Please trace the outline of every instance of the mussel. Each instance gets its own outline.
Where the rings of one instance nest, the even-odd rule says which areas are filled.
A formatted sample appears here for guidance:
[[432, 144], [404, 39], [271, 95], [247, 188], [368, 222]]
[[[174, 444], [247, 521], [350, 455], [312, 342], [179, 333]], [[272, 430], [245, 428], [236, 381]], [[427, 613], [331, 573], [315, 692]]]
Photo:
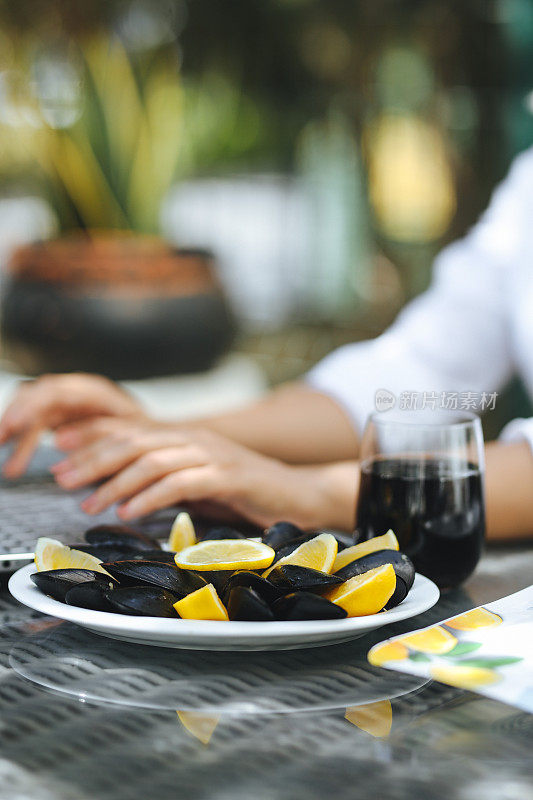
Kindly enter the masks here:
[[389, 610], [400, 604], [406, 597], [413, 584], [415, 575], [415, 569], [411, 560], [404, 554], [395, 550], [385, 549], [370, 553], [348, 564], [339, 570], [335, 574], [345, 580], [385, 564], [392, 564], [396, 575], [396, 587], [394, 593], [385, 606], [385, 610]]
[[340, 585], [343, 581], [341, 577], [303, 566], [285, 564], [274, 568], [268, 575], [268, 581], [285, 594], [286, 593], [297, 591], [319, 591], [336, 585]]
[[156, 540], [133, 529], [127, 526], [119, 525], [98, 525], [87, 530], [83, 536], [88, 544], [101, 545], [114, 545], [119, 549], [123, 547], [127, 547], [133, 550], [149, 550], [160, 549], [160, 545]]
[[396, 586], [395, 590], [393, 594], [389, 599], [384, 607], [384, 610], [390, 610], [398, 605], [406, 598], [409, 591], [406, 584], [404, 580], [397, 575], [396, 578]]
[[273, 604], [272, 609], [277, 619], [291, 621], [312, 620], [341, 619], [347, 617], [347, 612], [343, 609], [321, 596], [308, 592], [300, 591], [291, 593], [280, 598]]
[[160, 549], [162, 550], [153, 550], [141, 551], [128, 556], [127, 559], [114, 559], [117, 560], [132, 560], [136, 561], [140, 560], [147, 561], [153, 561], [161, 563], [165, 563], [175, 565], [175, 553], [171, 551], [167, 551]]
[[107, 593], [113, 588], [113, 584], [98, 580], [92, 580], [75, 585], [67, 591], [65, 598], [65, 602], [69, 605], [75, 606], [87, 609], [102, 611], [114, 611], [113, 607], [107, 598]]
[[413, 564], [409, 557], [402, 553], [391, 549], [385, 549], [370, 553], [355, 560], [338, 570], [335, 574], [339, 576], [345, 581], [354, 576], [358, 575], [385, 564], [391, 564], [397, 576], [401, 578], [405, 583], [408, 590], [412, 587], [415, 575], [415, 569]]
[[232, 539], [242, 539], [246, 538], [244, 534], [233, 528], [224, 526], [209, 529], [207, 532], [202, 535], [201, 539], [202, 541], [207, 540]]
[[149, 585], [168, 590], [176, 595], [178, 599], [206, 585], [207, 581], [197, 573], [167, 563], [141, 560], [127, 560], [101, 565], [123, 586], [130, 586]]
[[[281, 559], [289, 555], [301, 545], [320, 534], [316, 532], [305, 533], [297, 538], [292, 540], [276, 549], [276, 555], [273, 563], [275, 563]], [[340, 551], [346, 547], [346, 537], [335, 532], [331, 532], [337, 540], [338, 550]]]
[[262, 538], [263, 542], [277, 551], [281, 547], [285, 546], [292, 541], [306, 536], [304, 531], [290, 522], [280, 521], [268, 528]]
[[269, 605], [282, 595], [284, 592], [273, 585], [270, 581], [263, 578], [255, 572], [243, 570], [235, 572], [227, 579], [224, 589], [224, 602], [227, 603], [229, 599], [229, 595], [233, 588], [240, 586], [251, 588]]
[[178, 615], [173, 606], [179, 598], [166, 590], [156, 586], [128, 586], [110, 590], [106, 593], [106, 597], [113, 611], [119, 613], [140, 616], [172, 617], [177, 619]]
[[122, 546], [111, 544], [99, 544], [77, 543], [70, 546], [73, 548], [94, 556], [100, 560], [107, 562], [129, 559], [150, 551], [140, 551], [127, 546]]
[[66, 594], [72, 587], [85, 582], [92, 581], [99, 581], [109, 585], [113, 584], [112, 579], [102, 573], [87, 569], [71, 569], [65, 569], [49, 570], [33, 573], [30, 577], [35, 584], [44, 594], [48, 595], [57, 600], [64, 602]]
[[225, 590], [226, 584], [229, 578], [234, 574], [234, 570], [203, 570], [197, 573], [208, 583], [212, 583], [219, 595], [222, 596]]
[[271, 610], [265, 601], [251, 588], [243, 586], [236, 586], [230, 591], [227, 604], [227, 609], [230, 620], [235, 621], [270, 621], [274, 620], [274, 616]]

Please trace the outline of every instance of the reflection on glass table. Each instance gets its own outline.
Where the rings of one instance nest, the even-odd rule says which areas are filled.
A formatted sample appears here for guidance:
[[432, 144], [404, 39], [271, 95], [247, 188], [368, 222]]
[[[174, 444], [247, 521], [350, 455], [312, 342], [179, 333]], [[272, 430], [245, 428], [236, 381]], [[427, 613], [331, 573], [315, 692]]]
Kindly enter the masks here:
[[[0, 782], [0, 798], [30, 797], [34, 800], [142, 800], [173, 800], [178, 796], [210, 800], [290, 798], [384, 798], [394, 800], [416, 797], [432, 800], [528, 800], [533, 718], [515, 709], [438, 683], [417, 684], [412, 678], [368, 666], [365, 651], [383, 635], [379, 631], [354, 642], [326, 648], [265, 654], [198, 653], [150, 648], [103, 639], [66, 623], [34, 614], [3, 595], [0, 610]], [[390, 626], [393, 634], [404, 626], [428, 624], [470, 604], [467, 596], [456, 592], [414, 622]]]

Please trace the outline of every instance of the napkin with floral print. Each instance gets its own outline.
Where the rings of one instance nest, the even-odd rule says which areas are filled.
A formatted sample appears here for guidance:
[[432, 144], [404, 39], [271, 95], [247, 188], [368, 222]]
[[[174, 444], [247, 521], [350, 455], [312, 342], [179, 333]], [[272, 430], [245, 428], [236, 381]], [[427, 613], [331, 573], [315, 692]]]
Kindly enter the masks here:
[[512, 704], [533, 714], [533, 585], [512, 595], [445, 620], [441, 623], [387, 640], [373, 647], [367, 656], [371, 664], [434, 679], [450, 685], [475, 691], [488, 697]]

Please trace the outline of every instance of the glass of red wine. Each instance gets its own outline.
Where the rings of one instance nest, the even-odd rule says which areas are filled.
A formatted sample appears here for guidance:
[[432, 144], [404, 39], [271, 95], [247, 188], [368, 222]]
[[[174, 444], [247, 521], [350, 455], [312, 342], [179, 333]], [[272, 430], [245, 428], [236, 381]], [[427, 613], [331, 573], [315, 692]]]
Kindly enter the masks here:
[[479, 418], [473, 414], [455, 412], [407, 411], [387, 411], [370, 415], [361, 443], [361, 479], [357, 510], [357, 530], [361, 541], [393, 530], [403, 551], [411, 558], [417, 571], [431, 579], [442, 589], [458, 586], [474, 571], [481, 554], [485, 529], [484, 492], [484, 455], [482, 430]]

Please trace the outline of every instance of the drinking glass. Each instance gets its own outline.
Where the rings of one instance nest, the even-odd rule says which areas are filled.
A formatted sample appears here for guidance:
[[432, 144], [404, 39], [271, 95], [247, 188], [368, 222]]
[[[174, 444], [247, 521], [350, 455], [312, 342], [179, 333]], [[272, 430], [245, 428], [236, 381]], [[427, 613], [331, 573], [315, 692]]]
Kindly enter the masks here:
[[372, 414], [367, 423], [361, 443], [361, 479], [357, 510], [357, 528], [361, 541], [393, 530], [403, 551], [411, 558], [417, 571], [431, 579], [442, 589], [459, 585], [474, 571], [481, 554], [485, 529], [484, 494], [484, 456], [482, 428], [478, 416], [469, 413], [408, 411], [387, 411]]

